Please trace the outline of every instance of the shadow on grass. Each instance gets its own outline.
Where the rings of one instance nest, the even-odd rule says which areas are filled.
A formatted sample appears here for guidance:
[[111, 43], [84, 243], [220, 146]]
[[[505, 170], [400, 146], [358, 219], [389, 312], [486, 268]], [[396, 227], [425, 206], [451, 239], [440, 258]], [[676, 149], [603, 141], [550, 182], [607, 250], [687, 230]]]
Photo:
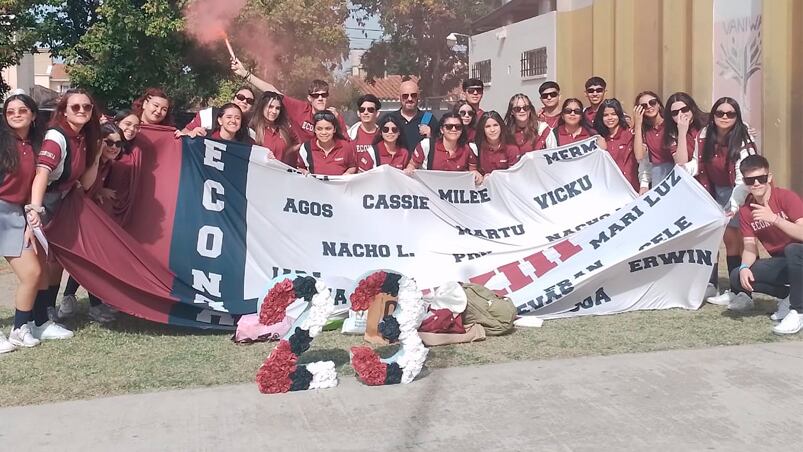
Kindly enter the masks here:
[[[220, 330], [207, 330], [191, 328], [173, 325], [162, 324], [119, 313], [116, 320], [113, 322], [101, 324], [102, 328], [115, 332], [129, 334], [134, 334], [150, 336], [231, 336], [234, 331]], [[63, 322], [65, 326], [71, 329], [77, 334], [82, 330], [88, 327], [92, 323], [96, 323], [84, 312], [79, 312], [76, 316]]]
[[729, 319], [737, 321], [744, 318], [767, 317], [775, 312], [777, 308], [777, 302], [773, 300], [757, 299], [752, 310], [744, 312], [734, 311], [727, 309], [723, 310], [720, 315]]
[[349, 363], [350, 361], [349, 350], [337, 348], [330, 348], [328, 349], [318, 349], [310, 350], [302, 354], [299, 360], [298, 364], [307, 364], [318, 361], [333, 361], [336, 367], [340, 367]]

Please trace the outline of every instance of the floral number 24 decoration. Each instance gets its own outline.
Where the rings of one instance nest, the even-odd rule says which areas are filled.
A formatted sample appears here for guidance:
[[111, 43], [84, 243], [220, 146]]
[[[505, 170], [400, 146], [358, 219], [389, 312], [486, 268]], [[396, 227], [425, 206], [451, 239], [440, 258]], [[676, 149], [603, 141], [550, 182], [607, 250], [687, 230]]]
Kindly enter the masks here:
[[[311, 305], [291, 329], [292, 333], [287, 339], [282, 339], [259, 369], [256, 379], [261, 393], [281, 393], [300, 390], [329, 388], [337, 385], [335, 366], [332, 361], [321, 361], [302, 365], [298, 364], [299, 357], [310, 348], [312, 339], [320, 333], [334, 307], [334, 301], [328, 288], [321, 281], [311, 283], [312, 277], [298, 277], [295, 281], [285, 280], [278, 283], [268, 292], [260, 312], [260, 321], [277, 323], [281, 321], [284, 310], [297, 298], [305, 298]], [[412, 382], [422, 370], [428, 351], [419, 337], [417, 330], [426, 314], [426, 308], [422, 295], [413, 279], [383, 272], [378, 272], [372, 275], [371, 285], [381, 286], [382, 292], [398, 292], [398, 308], [395, 316], [388, 315], [382, 319], [378, 329], [389, 342], [400, 341], [400, 351], [388, 359], [382, 359], [369, 347], [352, 347], [351, 352], [351, 363], [360, 379], [368, 385], [380, 385]], [[361, 311], [369, 308], [371, 297], [364, 297], [366, 302], [356, 304]], [[383, 284], [375, 284], [380, 278], [387, 281]]]

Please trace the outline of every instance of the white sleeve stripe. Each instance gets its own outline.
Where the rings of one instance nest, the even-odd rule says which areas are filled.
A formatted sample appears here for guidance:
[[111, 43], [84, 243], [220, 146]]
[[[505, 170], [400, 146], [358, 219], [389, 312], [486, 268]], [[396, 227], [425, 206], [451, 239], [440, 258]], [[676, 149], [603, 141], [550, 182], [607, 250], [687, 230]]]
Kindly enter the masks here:
[[200, 111], [199, 114], [201, 121], [201, 127], [209, 130], [213, 129], [213, 111], [212, 107], [210, 107]]
[[47, 131], [43, 141], [51, 141], [55, 143], [59, 146], [61, 153], [61, 158], [56, 168], [51, 171], [48, 177], [48, 182], [50, 183], [59, 179], [63, 173], [64, 169], [64, 165], [67, 155], [67, 141], [65, 136], [57, 130], [51, 129]]

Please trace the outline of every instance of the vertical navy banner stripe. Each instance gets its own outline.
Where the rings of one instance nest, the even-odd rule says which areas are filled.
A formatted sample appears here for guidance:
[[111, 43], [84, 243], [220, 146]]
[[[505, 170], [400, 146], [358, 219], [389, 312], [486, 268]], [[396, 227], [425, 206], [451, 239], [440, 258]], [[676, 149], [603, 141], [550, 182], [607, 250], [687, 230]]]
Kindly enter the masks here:
[[[255, 312], [257, 300], [244, 300], [244, 281], [246, 252], [247, 210], [246, 192], [251, 145], [200, 138], [191, 139], [183, 138], [182, 162], [169, 262], [170, 268], [176, 275], [171, 294], [181, 301], [171, 312], [177, 323], [183, 323], [179, 318], [195, 315], [195, 320], [207, 323], [229, 323], [225, 312], [233, 316]], [[207, 310], [196, 311], [199, 307], [218, 311], [211, 313]]]

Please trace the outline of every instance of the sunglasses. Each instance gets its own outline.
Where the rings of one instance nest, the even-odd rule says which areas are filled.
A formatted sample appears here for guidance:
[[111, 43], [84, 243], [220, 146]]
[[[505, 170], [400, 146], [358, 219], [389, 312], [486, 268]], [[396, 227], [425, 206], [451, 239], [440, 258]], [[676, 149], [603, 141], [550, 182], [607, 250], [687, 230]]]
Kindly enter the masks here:
[[336, 116], [332, 113], [328, 111], [323, 111], [325, 112], [321, 112], [314, 114], [313, 119], [314, 123], [321, 120], [325, 120], [330, 122], [334, 124], [337, 119]]
[[525, 106], [514, 106], [512, 110], [517, 113], [530, 111], [531, 107], [532, 106], [527, 105]]
[[769, 177], [768, 173], [763, 175], [755, 176], [744, 176], [743, 181], [744, 179], [744, 183], [748, 186], [752, 186], [757, 182], [762, 185], [767, 183]]
[[466, 88], [466, 93], [473, 95], [482, 94], [484, 93], [484, 89], [482, 88], [468, 88], [467, 90]]
[[73, 113], [86, 112], [88, 113], [92, 111], [93, 107], [91, 104], [73, 104], [68, 106], [68, 107]]
[[563, 110], [563, 114], [569, 115], [571, 114], [580, 115], [583, 113], [582, 109], [576, 108], [577, 109], [566, 108], [564, 109]]
[[392, 127], [386, 126], [382, 128], [382, 132], [388, 134], [395, 134], [399, 132], [399, 129], [395, 127]]
[[459, 110], [459, 115], [462, 116], [474, 117], [476, 114], [476, 112], [472, 110], [461, 110], [460, 112]]
[[255, 100], [254, 98], [245, 96], [241, 94], [236, 94], [234, 98], [242, 102], [246, 102], [249, 105], [254, 105]]
[[599, 87], [597, 88], [588, 88], [586, 91], [586, 93], [591, 94], [600, 94], [604, 92], [605, 90], [605, 88]]
[[654, 107], [658, 105], [658, 100], [654, 98], [652, 99], [651, 99], [647, 102], [639, 104], [643, 109], [647, 109], [649, 107]]
[[325, 98], [324, 99], [329, 97], [329, 93], [327, 92], [320, 92], [316, 93], [309, 93], [309, 96], [315, 99], [321, 98]]
[[20, 108], [16, 110], [14, 110], [10, 109], [6, 110], [6, 116], [24, 115], [30, 113], [31, 111], [30, 109], [23, 107]]
[[406, 94], [401, 94], [402, 99], [406, 100], [409, 99], [417, 99], [419, 95], [418, 93], [404, 93]]
[[115, 141], [110, 139], [105, 139], [103, 140], [106, 145], [110, 147], [114, 147], [121, 148], [123, 144], [122, 140]]
[[731, 119], [736, 118], [736, 112], [734, 111], [724, 111], [718, 110], [714, 112], [714, 116], [717, 118], [724, 119]]
[[370, 113], [374, 113], [376, 112], [376, 108], [374, 107], [359, 107], [358, 109], [359, 113], [363, 113], [367, 112]]
[[453, 123], [449, 124], [444, 124], [443, 127], [445, 130], [454, 131], [459, 131], [463, 129], [463, 125], [461, 124], [456, 124]]
[[681, 108], [676, 110], [671, 110], [671, 116], [673, 117], [677, 116], [681, 113], [685, 113], [683, 114], [690, 112], [690, 108], [689, 106], [685, 106]]
[[559, 96], [559, 92], [555, 91], [551, 91], [549, 92], [545, 92], [540, 95], [540, 98], [543, 99], [549, 99], [554, 98]]

